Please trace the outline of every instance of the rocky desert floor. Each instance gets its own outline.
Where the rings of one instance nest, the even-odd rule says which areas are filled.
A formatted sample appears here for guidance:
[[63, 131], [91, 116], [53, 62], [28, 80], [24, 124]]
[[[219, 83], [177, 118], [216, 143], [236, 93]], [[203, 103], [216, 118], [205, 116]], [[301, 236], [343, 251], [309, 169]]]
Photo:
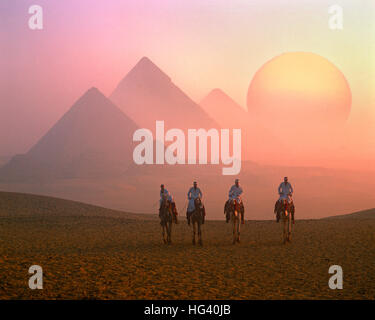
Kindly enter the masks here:
[[[172, 245], [162, 244], [161, 228], [156, 217], [146, 216], [139, 218], [92, 206], [44, 197], [36, 197], [0, 193], [0, 299], [375, 299], [375, 219], [358, 217], [345, 219], [297, 220], [294, 226], [292, 243], [283, 246], [281, 239], [281, 225], [273, 221], [247, 221], [241, 231], [241, 244], [231, 245], [231, 226], [223, 221], [207, 221], [203, 227], [203, 247], [192, 245], [192, 229], [187, 226], [186, 220], [181, 217], [179, 225], [173, 225]], [[342, 290], [331, 290], [328, 285], [329, 276], [328, 270], [331, 265], [340, 265], [343, 269], [344, 278]], [[31, 290], [28, 286], [29, 275], [28, 270], [31, 265], [40, 265], [43, 269], [43, 290]]]

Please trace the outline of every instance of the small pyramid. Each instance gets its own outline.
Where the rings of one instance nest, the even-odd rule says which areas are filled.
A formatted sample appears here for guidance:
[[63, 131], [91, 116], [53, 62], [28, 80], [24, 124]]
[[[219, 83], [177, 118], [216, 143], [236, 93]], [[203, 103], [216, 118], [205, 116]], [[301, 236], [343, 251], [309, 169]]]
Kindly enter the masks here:
[[220, 89], [216, 88], [211, 91], [200, 103], [200, 106], [213, 118], [223, 127], [232, 127], [237, 125], [240, 123], [241, 126], [246, 124], [247, 119], [248, 115], [247, 111], [239, 105], [236, 102]]

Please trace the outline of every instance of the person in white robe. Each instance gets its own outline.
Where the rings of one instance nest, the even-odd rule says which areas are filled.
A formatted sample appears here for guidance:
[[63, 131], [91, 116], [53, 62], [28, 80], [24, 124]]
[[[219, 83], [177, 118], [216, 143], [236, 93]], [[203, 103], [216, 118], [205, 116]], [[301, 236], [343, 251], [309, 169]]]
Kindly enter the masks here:
[[[235, 184], [230, 188], [229, 193], [229, 201], [231, 200], [235, 200], [240, 204], [241, 208], [241, 223], [244, 224], [244, 208], [241, 196], [243, 194], [243, 190], [241, 186], [239, 184], [239, 179], [235, 179]], [[226, 219], [228, 223], [230, 217], [227, 215]]]

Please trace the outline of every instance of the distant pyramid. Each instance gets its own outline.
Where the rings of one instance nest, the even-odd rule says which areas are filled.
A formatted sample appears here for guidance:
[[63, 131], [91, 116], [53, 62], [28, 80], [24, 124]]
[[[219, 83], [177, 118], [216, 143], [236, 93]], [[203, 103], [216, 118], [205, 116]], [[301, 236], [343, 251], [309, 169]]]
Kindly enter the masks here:
[[242, 131], [242, 159], [247, 160], [252, 160], [261, 163], [270, 163], [274, 159], [282, 154], [283, 144], [278, 137], [270, 133], [269, 129], [265, 128], [255, 117], [251, 117], [247, 111], [239, 105], [236, 102], [220, 89], [213, 89], [200, 103], [203, 109], [221, 126], [225, 128], [240, 128]]
[[136, 124], [125, 115], [107, 98], [95, 88], [90, 88], [66, 113], [31, 149], [27, 154], [17, 156], [0, 169], [0, 177], [12, 180], [21, 180], [51, 178], [94, 177], [116, 175], [125, 170], [132, 160], [132, 135], [137, 128]]
[[241, 127], [245, 126], [247, 121], [248, 115], [247, 111], [239, 105], [231, 98], [220, 89], [215, 88], [200, 102], [200, 105], [207, 113], [210, 116], [222, 126], [222, 127], [227, 128]]
[[141, 127], [151, 129], [155, 128], [155, 120], [165, 120], [165, 127], [182, 128], [180, 129], [195, 128], [218, 128], [218, 124], [204, 112], [200, 106], [193, 101], [171, 81], [171, 79], [152, 62], [148, 58], [143, 57], [119, 84], [110, 97], [111, 100], [122, 109], [122, 111]]

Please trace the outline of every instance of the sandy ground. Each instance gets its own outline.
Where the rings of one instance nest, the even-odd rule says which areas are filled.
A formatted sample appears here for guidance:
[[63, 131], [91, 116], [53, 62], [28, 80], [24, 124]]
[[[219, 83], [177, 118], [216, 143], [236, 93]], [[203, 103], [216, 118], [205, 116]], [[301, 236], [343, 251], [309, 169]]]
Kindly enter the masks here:
[[[231, 226], [222, 221], [207, 221], [203, 230], [203, 247], [193, 246], [191, 242], [191, 230], [183, 219], [179, 225], [174, 225], [172, 246], [162, 244], [161, 229], [157, 220], [135, 220], [118, 217], [110, 217], [75, 215], [53, 216], [41, 215], [22, 215], [19, 210], [10, 215], [5, 214], [4, 207], [0, 207], [0, 299], [209, 299], [375, 299], [375, 219], [304, 220], [296, 221], [292, 243], [286, 246], [281, 244], [281, 225], [273, 221], [248, 221], [242, 230], [242, 244], [232, 246], [231, 241]], [[28, 268], [34, 264], [42, 266], [44, 274], [44, 290], [30, 290], [28, 286]], [[335, 264], [342, 266], [344, 273], [344, 290], [332, 290], [328, 288], [329, 267]]]

